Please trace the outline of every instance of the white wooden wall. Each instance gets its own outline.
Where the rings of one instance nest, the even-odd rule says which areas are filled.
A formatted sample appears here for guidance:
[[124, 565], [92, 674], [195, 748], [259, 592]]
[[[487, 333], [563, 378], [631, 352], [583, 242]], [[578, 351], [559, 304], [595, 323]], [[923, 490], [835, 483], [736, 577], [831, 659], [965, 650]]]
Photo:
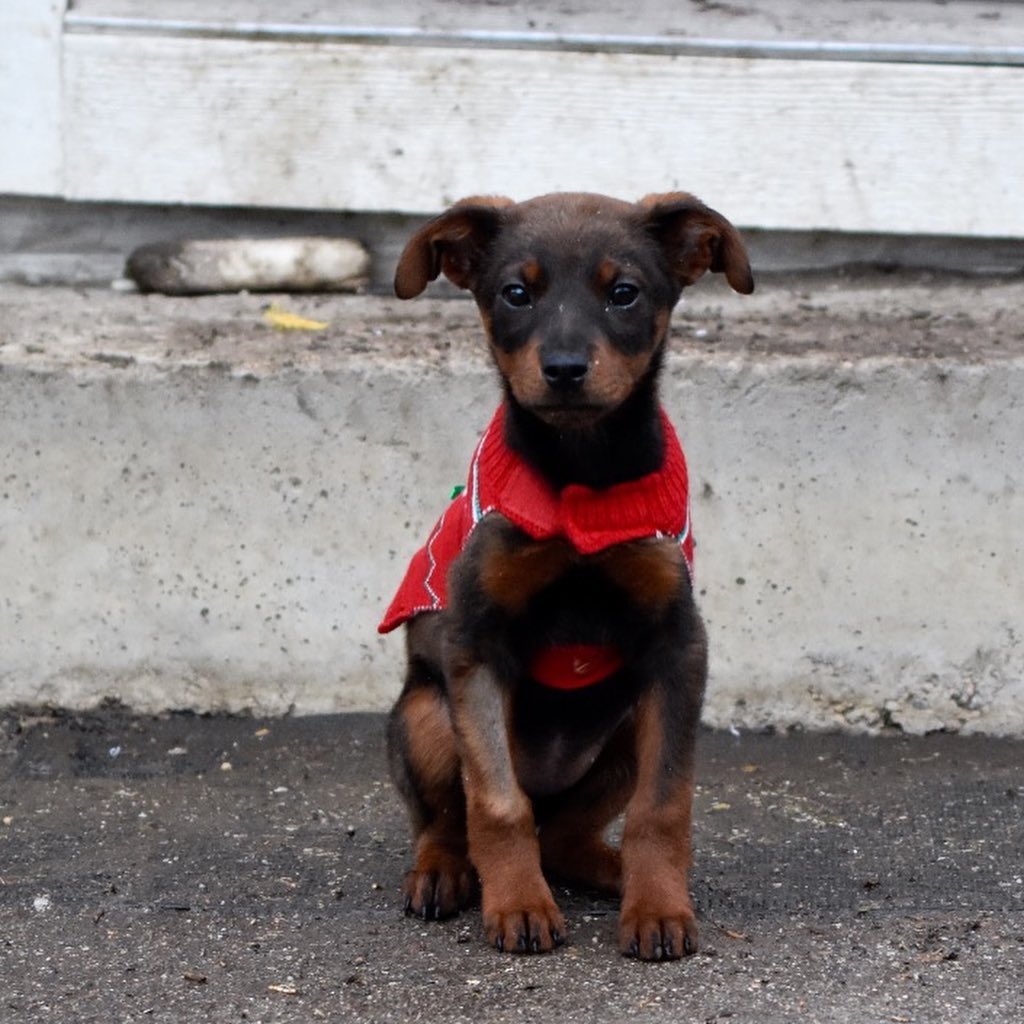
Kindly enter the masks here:
[[60, 43], [62, 18], [65, 0], [0, 0], [0, 192], [55, 195], [61, 191], [61, 128]]
[[[391, 46], [345, 34], [238, 31], [243, 0], [231, 0], [236, 21], [144, 25], [81, 15], [104, 7], [104, 0], [79, 5], [61, 28], [58, 0], [0, 0], [14, 14], [13, 33], [3, 32], [0, 107], [11, 141], [0, 152], [0, 191], [59, 195], [73, 199], [429, 212], [466, 193], [497, 192], [520, 197], [557, 189], [589, 189], [629, 196], [678, 187], [692, 190], [745, 226], [1024, 238], [1024, 55], [993, 46], [991, 61], [959, 62], [948, 45], [939, 62], [859, 59], [717, 56], [737, 50], [614, 46], [600, 53], [581, 47], [468, 46], [456, 36]], [[106, 0], [121, 15], [132, 5]]]

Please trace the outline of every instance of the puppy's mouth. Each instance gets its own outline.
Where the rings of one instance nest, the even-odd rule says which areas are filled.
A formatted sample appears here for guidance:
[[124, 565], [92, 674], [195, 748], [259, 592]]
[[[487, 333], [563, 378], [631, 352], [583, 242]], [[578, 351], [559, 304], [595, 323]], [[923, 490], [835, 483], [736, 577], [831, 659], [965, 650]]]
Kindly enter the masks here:
[[568, 400], [560, 399], [533, 403], [528, 407], [530, 412], [539, 419], [550, 426], [563, 430], [579, 430], [588, 428], [604, 417], [610, 410], [606, 405], [585, 400]]

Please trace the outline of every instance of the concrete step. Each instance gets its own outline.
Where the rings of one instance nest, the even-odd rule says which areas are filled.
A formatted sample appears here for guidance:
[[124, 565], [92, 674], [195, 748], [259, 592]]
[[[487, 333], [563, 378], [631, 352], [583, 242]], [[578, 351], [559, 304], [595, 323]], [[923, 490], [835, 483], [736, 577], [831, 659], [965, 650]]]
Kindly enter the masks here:
[[[169, 708], [301, 713], [384, 708], [398, 691], [402, 642], [374, 630], [407, 561], [464, 473], [477, 434], [492, 412], [497, 394], [471, 302], [433, 299], [410, 303], [365, 296], [281, 297], [279, 304], [330, 326], [317, 332], [276, 332], [261, 316], [270, 298], [244, 295], [188, 299], [0, 284], [0, 704], [47, 703], [82, 708], [113, 697], [145, 712]], [[749, 300], [701, 283], [679, 309], [662, 392], [688, 452], [694, 488], [698, 586], [711, 633], [712, 669], [706, 720], [715, 726], [985, 731], [1024, 736], [1024, 574], [1021, 440], [1024, 436], [1024, 281], [864, 275], [765, 277]]]

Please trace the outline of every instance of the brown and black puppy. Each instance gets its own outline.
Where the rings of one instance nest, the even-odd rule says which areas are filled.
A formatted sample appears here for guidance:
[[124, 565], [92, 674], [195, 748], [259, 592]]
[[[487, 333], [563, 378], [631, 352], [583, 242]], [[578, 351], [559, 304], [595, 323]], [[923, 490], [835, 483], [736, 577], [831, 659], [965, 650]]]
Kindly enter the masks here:
[[[380, 629], [408, 622], [408, 668], [404, 688], [389, 720], [389, 753], [394, 779], [409, 808], [416, 840], [415, 862], [405, 881], [406, 911], [429, 919], [454, 915], [480, 891], [485, 934], [498, 950], [548, 951], [563, 942], [567, 931], [544, 874], [621, 894], [620, 949], [643, 960], [673, 959], [696, 950], [697, 926], [688, 890], [695, 741], [706, 677], [705, 632], [693, 598], [686, 465], [672, 426], [658, 404], [657, 383], [672, 311], [682, 289], [710, 271], [723, 273], [733, 289], [748, 294], [754, 286], [744, 245], [730, 222], [686, 193], [671, 193], [632, 204], [593, 194], [553, 194], [521, 203], [495, 197], [466, 199], [416, 232], [401, 256], [394, 285], [400, 298], [413, 298], [441, 273], [476, 297], [505, 396], [474, 455], [466, 491], [452, 502], [415, 559]], [[625, 810], [621, 851], [605, 842], [605, 828]]]

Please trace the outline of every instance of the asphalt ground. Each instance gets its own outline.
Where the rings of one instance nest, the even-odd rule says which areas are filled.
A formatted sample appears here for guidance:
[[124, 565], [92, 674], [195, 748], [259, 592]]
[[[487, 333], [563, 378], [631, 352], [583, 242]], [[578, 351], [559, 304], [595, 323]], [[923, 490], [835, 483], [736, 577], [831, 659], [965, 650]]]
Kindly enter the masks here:
[[568, 945], [550, 956], [501, 955], [484, 946], [475, 910], [447, 923], [427, 923], [403, 917], [400, 881], [411, 850], [403, 813], [384, 770], [382, 715], [351, 715], [267, 720], [175, 714], [145, 719], [111, 707], [87, 715], [17, 710], [0, 717], [0, 1021], [557, 1021], [895, 1022], [899, 1024], [1017, 1022], [1024, 1018], [1024, 742], [980, 737], [706, 733], [701, 738], [692, 887], [701, 923], [701, 952], [668, 964], [637, 964], [615, 952], [615, 900], [556, 888], [571, 931]]

